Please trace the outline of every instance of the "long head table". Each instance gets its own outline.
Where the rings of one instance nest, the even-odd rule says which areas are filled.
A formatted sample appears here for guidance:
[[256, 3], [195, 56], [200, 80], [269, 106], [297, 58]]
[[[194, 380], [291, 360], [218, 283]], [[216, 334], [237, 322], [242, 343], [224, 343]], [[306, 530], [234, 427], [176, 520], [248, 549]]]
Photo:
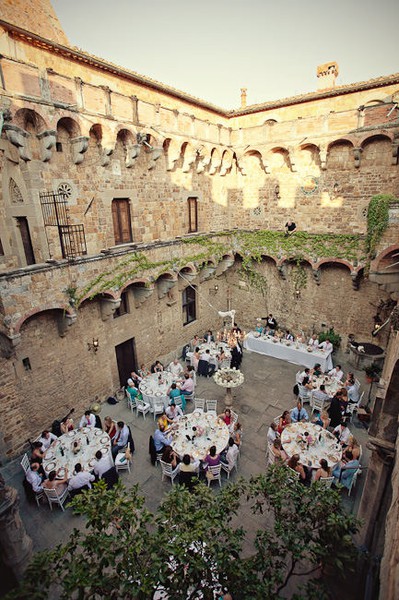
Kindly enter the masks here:
[[323, 372], [329, 369], [330, 361], [332, 369], [332, 363], [330, 355], [321, 350], [316, 349], [311, 352], [308, 351], [306, 345], [293, 342], [287, 343], [287, 340], [277, 341], [272, 340], [276, 338], [270, 338], [266, 336], [257, 334], [254, 332], [250, 332], [245, 339], [244, 346], [247, 350], [284, 360], [298, 365], [302, 365], [306, 367], [313, 368], [316, 363], [319, 363]]

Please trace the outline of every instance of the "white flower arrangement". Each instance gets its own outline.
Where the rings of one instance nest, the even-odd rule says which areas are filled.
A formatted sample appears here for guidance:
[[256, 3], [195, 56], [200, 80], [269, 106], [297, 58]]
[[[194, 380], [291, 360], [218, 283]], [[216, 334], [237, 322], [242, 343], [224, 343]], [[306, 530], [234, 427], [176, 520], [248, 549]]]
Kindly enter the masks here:
[[227, 368], [222, 368], [216, 372], [213, 376], [214, 380], [216, 384], [226, 388], [230, 388], [237, 387], [243, 384], [244, 380], [244, 376], [240, 370]]

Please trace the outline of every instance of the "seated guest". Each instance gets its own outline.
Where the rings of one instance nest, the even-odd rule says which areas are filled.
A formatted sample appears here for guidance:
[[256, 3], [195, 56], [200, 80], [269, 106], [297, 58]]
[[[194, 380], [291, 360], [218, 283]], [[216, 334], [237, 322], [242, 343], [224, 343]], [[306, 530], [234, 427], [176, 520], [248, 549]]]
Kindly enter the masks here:
[[200, 350], [199, 346], [197, 346], [194, 351], [191, 358], [191, 365], [194, 367], [195, 371], [198, 371], [199, 362], [200, 358]]
[[360, 444], [359, 443], [355, 437], [351, 436], [351, 437], [348, 444], [347, 450], [349, 450], [352, 454], [354, 460], [360, 460], [361, 448]]
[[206, 352], [205, 350], [200, 353], [200, 358], [198, 364], [198, 369], [197, 371], [198, 375], [207, 377], [209, 375], [210, 361], [210, 353], [209, 348]]
[[357, 403], [359, 400], [359, 389], [357, 385], [356, 386], [355, 381], [351, 381], [346, 387], [348, 395], [349, 403]]
[[359, 461], [356, 459], [354, 459], [352, 453], [347, 449], [344, 454], [343, 460], [334, 468], [332, 474], [336, 478], [337, 482], [349, 489], [351, 485], [354, 476], [356, 472], [359, 467]]
[[342, 380], [344, 374], [342, 370], [341, 365], [338, 365], [328, 372], [328, 375], [333, 379], [340, 381]]
[[308, 373], [303, 377], [302, 384], [298, 384], [298, 385], [302, 385], [302, 387], [308, 390], [313, 390], [313, 385], [310, 374], [310, 370], [308, 369], [307, 368]]
[[331, 397], [326, 393], [324, 384], [321, 384], [319, 390], [314, 390], [312, 396], [317, 400], [319, 400], [325, 402], [329, 402], [331, 401]]
[[192, 377], [188, 374], [185, 374], [184, 379], [184, 381], [179, 385], [180, 391], [181, 394], [186, 395], [184, 396], [191, 395], [194, 391], [194, 381]]
[[68, 470], [69, 469], [65, 468], [64, 473], [64, 478], [58, 478], [60, 471], [60, 469], [51, 471], [49, 474], [48, 479], [43, 482], [42, 487], [45, 489], [52, 489], [56, 491], [59, 496], [67, 489], [68, 485], [67, 486], [68, 480]]
[[48, 430], [44, 430], [42, 433], [40, 439], [39, 437], [39, 442], [41, 442], [42, 451], [45, 452], [56, 439], [57, 441], [57, 436], [56, 436]]
[[314, 377], [319, 377], [323, 374], [320, 363], [316, 363], [311, 371], [311, 376]]
[[86, 410], [83, 417], [81, 418], [79, 426], [80, 429], [87, 427], [94, 428], [96, 423], [96, 419], [94, 414], [89, 410]]
[[183, 457], [182, 461], [180, 464], [180, 472], [182, 472], [197, 473], [199, 469], [200, 463], [198, 459], [192, 459], [189, 454], [185, 454]]
[[318, 348], [319, 345], [319, 341], [316, 334], [312, 335], [308, 342], [308, 346], [309, 346], [313, 348]]
[[193, 339], [191, 340], [190, 345], [190, 351], [193, 352], [195, 351], [200, 344], [201, 343], [200, 339], [198, 335], [195, 335]]
[[164, 449], [161, 460], [169, 464], [171, 464], [173, 470], [174, 469], [175, 469], [180, 462], [180, 459], [176, 452], [173, 450], [171, 446], [165, 446]]
[[26, 473], [26, 480], [31, 484], [33, 492], [38, 493], [43, 492], [42, 482], [43, 480], [42, 476], [38, 473], [40, 465], [36, 460], [32, 460], [29, 468]]
[[117, 423], [117, 429], [112, 439], [112, 455], [115, 460], [116, 455], [117, 457], [118, 452], [122, 450], [127, 446], [129, 437], [129, 430], [127, 426], [122, 420]]
[[235, 444], [239, 447], [240, 447], [242, 434], [242, 428], [241, 424], [237, 421], [234, 425], [232, 435]]
[[314, 418], [312, 419], [312, 423], [316, 424], [325, 429], [329, 426], [330, 422], [327, 411], [322, 411], [321, 413], [316, 411], [314, 414]]
[[267, 434], [267, 439], [269, 444], [273, 444], [274, 440], [278, 438], [279, 436], [278, 427], [277, 429], [277, 425], [273, 420], [270, 425]]
[[300, 458], [299, 454], [295, 454], [288, 460], [287, 465], [288, 467], [300, 474], [300, 476], [299, 480], [303, 483], [307, 483], [308, 476], [307, 471], [306, 471], [304, 466], [299, 462]]
[[163, 372], [164, 368], [162, 363], [158, 360], [151, 366], [151, 373], [159, 373]]
[[286, 330], [285, 336], [284, 336], [287, 341], [289, 341], [293, 342], [295, 338], [294, 339], [294, 335], [288, 330]]
[[277, 428], [278, 434], [279, 432], [280, 436], [285, 427], [291, 423], [291, 419], [290, 414], [288, 410], [285, 410], [282, 414], [279, 419], [279, 423]]
[[144, 364], [141, 364], [141, 365], [138, 371], [139, 376], [143, 379], [149, 375], [150, 375], [150, 371], [146, 368]]
[[331, 401], [330, 405], [327, 412], [330, 419], [330, 426], [334, 428], [341, 423], [342, 418], [341, 401], [341, 394], [339, 390], [334, 396]]
[[333, 429], [333, 433], [336, 437], [342, 446], [346, 447], [349, 443], [351, 436], [350, 430], [349, 429], [346, 425], [345, 423], [341, 423]]
[[158, 426], [161, 425], [163, 425], [165, 430], [168, 428], [169, 424], [168, 420], [166, 416], [165, 412], [159, 417], [158, 422]]
[[320, 464], [320, 468], [316, 471], [314, 481], [317, 481], [321, 478], [326, 478], [331, 477], [331, 469], [328, 465], [327, 461], [324, 459], [320, 459], [319, 464]]
[[214, 342], [214, 337], [211, 330], [208, 330], [204, 335], [203, 340], [205, 343], [209, 343]]
[[297, 377], [297, 383], [299, 383], [303, 384], [303, 381], [305, 377], [307, 377], [309, 381], [310, 375], [310, 370], [309, 368], [305, 368], [302, 372], [301, 371]]
[[172, 383], [172, 384], [169, 388], [167, 394], [169, 396], [170, 400], [176, 403], [175, 400], [177, 398], [181, 398], [182, 402], [182, 408], [184, 412], [186, 406], [186, 402], [184, 398], [185, 397], [181, 395], [181, 392], [176, 383]]
[[95, 479], [94, 475], [87, 471], [83, 471], [81, 463], [77, 463], [74, 468], [75, 474], [71, 476], [69, 481], [68, 488], [70, 491], [75, 490], [79, 490], [84, 487], [92, 488], [91, 484]]
[[338, 391], [340, 391], [339, 401], [340, 401], [341, 414], [342, 418], [343, 418], [350, 415], [350, 413], [348, 409], [349, 403], [348, 391], [347, 391], [345, 387]]
[[232, 425], [232, 418], [231, 411], [228, 407], [227, 409], [225, 409], [224, 413], [222, 413], [217, 417], [220, 419], [229, 427]]
[[107, 472], [112, 466], [109, 456], [103, 456], [101, 450], [98, 450], [95, 455], [96, 461], [96, 462], [93, 468], [94, 473], [97, 477], [99, 479], [102, 477], [103, 473]]
[[44, 457], [45, 453], [42, 449], [42, 443], [39, 441], [37, 441], [32, 443], [31, 461], [33, 460], [41, 465]]
[[108, 434], [111, 439], [113, 438], [116, 432], [116, 422], [112, 420], [111, 416], [106, 416], [104, 420], [103, 430]]
[[183, 413], [180, 407], [176, 405], [174, 401], [171, 401], [169, 406], [166, 408], [165, 413], [168, 420], [168, 423], [171, 423], [177, 420], [182, 416], [183, 416]]
[[302, 404], [300, 400], [298, 400], [296, 407], [292, 410], [290, 414], [291, 420], [293, 422], [308, 421], [309, 419], [307, 411], [302, 407]]
[[223, 348], [219, 348], [219, 351], [217, 357], [219, 367], [222, 365], [223, 361], [227, 360], [226, 359], [226, 355]]
[[162, 423], [160, 423], [157, 429], [154, 434], [154, 442], [156, 453], [163, 452], [165, 446], [170, 446], [172, 441], [172, 437], [166, 435], [166, 429]]
[[231, 470], [234, 466], [236, 464], [239, 451], [238, 447], [235, 445], [234, 440], [231, 436], [229, 439], [227, 452], [225, 454], [221, 459], [223, 462], [229, 466], [229, 470]]
[[178, 379], [179, 377], [183, 372], [184, 371], [182, 366], [179, 362], [177, 358], [176, 358], [169, 364], [168, 368], [174, 379]]
[[139, 393], [139, 391], [135, 385], [133, 380], [130, 377], [127, 381], [126, 391], [129, 393], [132, 399], [138, 397]]
[[288, 460], [288, 457], [286, 453], [283, 449], [281, 444], [281, 440], [280, 438], [276, 438], [273, 442], [273, 443], [271, 447], [272, 454], [274, 455], [275, 459], [280, 459], [284, 462]]
[[60, 425], [61, 434], [65, 434], [74, 429], [74, 424], [73, 419], [69, 418], [68, 418], [64, 420], [63, 420]]
[[203, 462], [203, 467], [204, 471], [207, 471], [208, 467], [211, 466], [215, 466], [219, 464], [221, 459], [219, 454], [217, 454], [215, 445], [214, 445], [210, 447], [209, 452], [205, 458]]
[[134, 384], [138, 386], [142, 380], [142, 377], [138, 374], [136, 372], [132, 371], [130, 377], [133, 380]]

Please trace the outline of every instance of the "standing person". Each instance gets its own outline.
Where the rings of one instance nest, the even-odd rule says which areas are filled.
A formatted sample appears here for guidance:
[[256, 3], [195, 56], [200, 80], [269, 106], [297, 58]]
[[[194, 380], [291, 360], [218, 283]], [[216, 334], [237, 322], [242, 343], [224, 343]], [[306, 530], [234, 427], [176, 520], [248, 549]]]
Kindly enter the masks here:
[[267, 318], [267, 325], [270, 330], [272, 330], [272, 334], [277, 328], [277, 322], [275, 318], [273, 317], [272, 313], [270, 313]]
[[241, 348], [240, 348], [238, 343], [234, 343], [230, 346], [231, 355], [230, 368], [232, 369], [234, 368], [238, 370], [242, 361], [242, 353]]
[[205, 376], [203, 377], [208, 377], [209, 373], [210, 365], [210, 353], [209, 349], [205, 351], [203, 351], [200, 355], [200, 359], [198, 365], [198, 372], [197, 370], [198, 375]]

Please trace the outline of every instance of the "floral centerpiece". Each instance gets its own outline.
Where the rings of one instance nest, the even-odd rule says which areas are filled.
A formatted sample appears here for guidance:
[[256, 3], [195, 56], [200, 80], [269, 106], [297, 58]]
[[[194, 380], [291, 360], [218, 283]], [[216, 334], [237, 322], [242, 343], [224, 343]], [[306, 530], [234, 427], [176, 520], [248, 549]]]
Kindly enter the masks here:
[[222, 387], [230, 388], [237, 387], [243, 384], [244, 380], [244, 376], [240, 370], [227, 368], [222, 368], [217, 371], [213, 376], [215, 383]]

